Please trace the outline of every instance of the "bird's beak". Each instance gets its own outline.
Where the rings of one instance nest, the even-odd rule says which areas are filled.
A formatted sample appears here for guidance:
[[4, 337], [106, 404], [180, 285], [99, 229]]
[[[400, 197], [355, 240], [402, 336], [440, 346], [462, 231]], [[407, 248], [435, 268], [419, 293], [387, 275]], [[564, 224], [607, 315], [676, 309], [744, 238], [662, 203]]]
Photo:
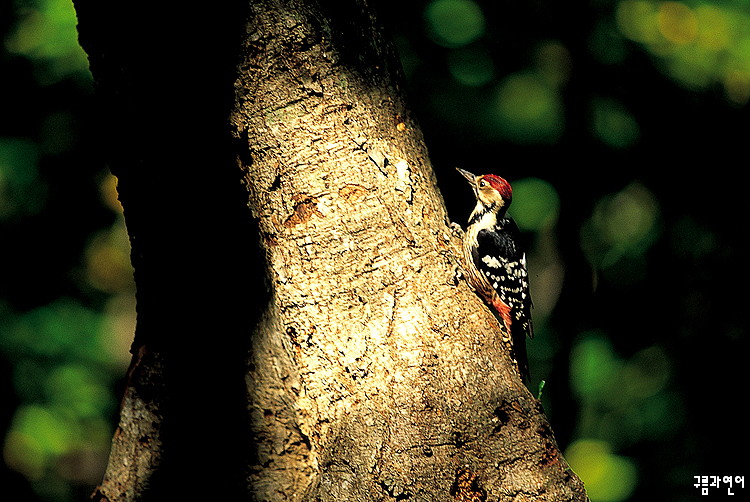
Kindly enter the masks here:
[[465, 170], [458, 168], [456, 168], [457, 170], [473, 187], [475, 183], [475, 179], [477, 177], [473, 174]]

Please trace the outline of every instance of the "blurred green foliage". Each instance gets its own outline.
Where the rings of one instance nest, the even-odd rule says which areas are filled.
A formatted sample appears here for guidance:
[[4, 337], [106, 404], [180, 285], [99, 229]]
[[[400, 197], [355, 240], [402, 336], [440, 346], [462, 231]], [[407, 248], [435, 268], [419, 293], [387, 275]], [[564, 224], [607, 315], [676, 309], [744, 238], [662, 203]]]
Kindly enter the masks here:
[[585, 222], [581, 230], [581, 245], [589, 260], [599, 270], [606, 271], [624, 259], [630, 258], [635, 259], [642, 257], [659, 236], [659, 207], [655, 197], [646, 187], [634, 181], [617, 193], [602, 197], [596, 204], [589, 220]]
[[553, 228], [557, 222], [560, 209], [560, 198], [554, 186], [547, 181], [537, 178], [525, 178], [513, 182], [513, 212], [516, 222], [521, 230], [538, 232], [547, 229]]
[[44, 84], [50, 84], [66, 78], [89, 78], [87, 56], [77, 41], [76, 16], [72, 1], [68, 0], [15, 0], [16, 26], [5, 38], [5, 48], [10, 53], [24, 56], [34, 63], [35, 77]]
[[745, 0], [680, 2], [676, 1], [624, 0], [617, 3], [616, 14], [617, 27], [624, 36], [643, 45], [656, 61], [659, 68], [682, 85], [697, 89], [705, 89], [715, 83], [721, 84], [728, 100], [739, 105], [746, 104], [750, 96], [750, 12]]
[[[381, 7], [396, 39], [410, 90], [411, 101], [421, 123], [452, 219], [462, 221], [470, 209], [470, 194], [455, 178], [454, 166], [506, 176], [514, 185], [513, 214], [528, 241], [536, 337], [529, 344], [533, 382], [545, 381], [543, 401], [570, 466], [583, 478], [592, 501], [691, 500], [693, 475], [737, 473], [737, 456], [723, 450], [722, 420], [710, 408], [733, 402], [737, 391], [713, 380], [722, 374], [735, 388], [747, 332], [741, 295], [729, 293], [732, 283], [743, 284], [736, 216], [743, 213], [745, 195], [733, 181], [744, 154], [750, 95], [750, 11], [746, 0], [709, 1], [607, 0], [581, 5], [552, 2], [498, 2], [486, 0], [427, 0]], [[0, 369], [7, 378], [0, 395], [9, 405], [0, 410], [3, 464], [22, 476], [29, 489], [26, 499], [65, 501], [85, 498], [100, 479], [115, 421], [117, 380], [123, 376], [134, 328], [134, 304], [127, 235], [116, 195], [116, 180], [104, 171], [93, 136], [91, 77], [75, 34], [76, 17], [70, 0], [17, 0], [3, 10], [0, 97]], [[24, 483], [0, 470], [0, 484], [17, 488]]]
[[628, 359], [618, 357], [609, 339], [603, 332], [586, 332], [574, 344], [570, 362], [570, 386], [581, 407], [576, 428], [577, 439], [567, 447], [565, 454], [571, 466], [585, 480], [591, 500], [614, 501], [627, 500], [635, 489], [639, 477], [636, 459], [615, 454], [614, 451], [623, 450], [642, 442], [668, 438], [677, 433], [684, 425], [684, 412], [678, 392], [670, 388], [671, 362], [663, 348], [657, 345], [645, 347]]
[[564, 128], [564, 119], [561, 100], [555, 88], [548, 83], [538, 71], [523, 71], [507, 76], [498, 86], [495, 92], [491, 125], [504, 138], [518, 143], [532, 142], [551, 143], [556, 141], [561, 135]]
[[585, 481], [588, 496], [592, 501], [615, 502], [626, 500], [632, 493], [637, 483], [637, 470], [633, 461], [627, 458], [612, 453], [610, 445], [605, 441], [586, 439], [579, 439], [572, 443], [565, 453], [567, 460], [581, 478]]
[[630, 147], [638, 140], [639, 134], [639, 127], [637, 122], [634, 118], [620, 103], [614, 100], [601, 98], [593, 100], [592, 105], [592, 125], [593, 131], [597, 138], [608, 146], [618, 149]]
[[485, 30], [485, 20], [481, 8], [474, 2], [470, 0], [436, 0], [429, 3], [425, 9], [425, 17], [427, 22], [428, 32], [435, 42], [446, 47], [462, 47], [481, 37]]
[[84, 500], [101, 478], [118, 409], [114, 389], [128, 362], [128, 347], [134, 330], [134, 290], [129, 260], [129, 246], [112, 176], [106, 173], [91, 138], [83, 137], [92, 96], [86, 56], [77, 42], [75, 11], [70, 0], [18, 0], [6, 8], [12, 21], [3, 24], [0, 72], [3, 76], [0, 99], [0, 240], [2, 244], [0, 276], [0, 368], [8, 380], [1, 389], [4, 406], [0, 410], [2, 464], [23, 476], [24, 482], [0, 469], [0, 484], [5, 495], [12, 494], [24, 500]]

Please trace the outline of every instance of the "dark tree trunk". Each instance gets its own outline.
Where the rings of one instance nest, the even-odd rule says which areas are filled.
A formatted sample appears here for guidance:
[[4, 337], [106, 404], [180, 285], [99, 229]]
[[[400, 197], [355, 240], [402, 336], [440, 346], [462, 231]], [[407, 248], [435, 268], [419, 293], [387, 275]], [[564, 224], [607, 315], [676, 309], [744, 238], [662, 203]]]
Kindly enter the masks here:
[[165, 12], [131, 2], [116, 6], [77, 0], [82, 43], [88, 52], [101, 101], [108, 160], [118, 180], [132, 246], [138, 293], [138, 323], [129, 380], [107, 474], [96, 496], [106, 500], [150, 500], [161, 496], [230, 497], [234, 500], [462, 500], [587, 500], [582, 486], [562, 458], [540, 404], [521, 383], [503, 343], [499, 324], [473, 292], [454, 277], [459, 263], [458, 239], [452, 234], [418, 126], [404, 102], [397, 59], [366, 1], [257, 1], [245, 10]]
[[130, 236], [137, 289], [137, 325], [133, 349], [133, 361], [109, 464], [99, 495], [112, 500], [157, 500], [160, 496], [207, 495], [246, 497], [246, 466], [251, 453], [245, 377], [250, 333], [264, 307], [264, 263], [255, 241], [257, 230], [246, 209], [246, 197], [240, 183], [227, 121], [234, 99], [233, 83], [247, 10], [230, 2], [210, 9], [198, 4], [175, 3], [173, 11], [155, 2], [122, 1], [76, 1], [81, 42], [88, 52], [101, 110], [101, 137], [107, 164], [118, 179], [118, 190]]

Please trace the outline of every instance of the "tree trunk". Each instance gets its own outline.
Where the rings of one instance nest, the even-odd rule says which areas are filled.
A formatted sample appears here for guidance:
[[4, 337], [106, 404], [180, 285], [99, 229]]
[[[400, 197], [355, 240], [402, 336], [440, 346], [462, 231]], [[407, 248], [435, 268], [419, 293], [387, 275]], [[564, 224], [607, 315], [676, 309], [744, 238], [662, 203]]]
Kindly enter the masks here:
[[[452, 233], [418, 125], [405, 105], [397, 59], [366, 1], [254, 1], [247, 13], [184, 12], [175, 20], [129, 2], [116, 11], [78, 0], [80, 31], [107, 112], [110, 165], [120, 181], [138, 286], [138, 323], [131, 371], [107, 473], [95, 496], [103, 500], [129, 501], [199, 493], [260, 501], [483, 500], [587, 500], [582, 485], [561, 456], [539, 402], [525, 389], [502, 341], [505, 335], [491, 313], [456, 273], [460, 266], [459, 239]], [[235, 190], [229, 154], [240, 168], [246, 195]], [[188, 38], [214, 26], [224, 28], [219, 37]], [[126, 24], [133, 33], [113, 29]]]

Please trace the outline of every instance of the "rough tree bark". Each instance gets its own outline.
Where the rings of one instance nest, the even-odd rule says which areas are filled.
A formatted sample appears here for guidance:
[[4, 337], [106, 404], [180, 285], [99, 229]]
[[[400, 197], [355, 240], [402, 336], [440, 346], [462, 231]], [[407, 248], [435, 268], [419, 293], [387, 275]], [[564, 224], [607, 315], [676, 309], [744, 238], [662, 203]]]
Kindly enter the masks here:
[[[474, 500], [587, 500], [583, 486], [562, 457], [539, 402], [524, 388], [504, 346], [499, 324], [468, 286], [455, 278], [460, 256], [416, 120], [406, 106], [396, 57], [366, 1], [253, 1], [247, 13], [158, 15], [131, 2], [104, 9], [94, 1], [78, 0], [79, 28], [106, 112], [109, 162], [118, 179], [132, 245], [138, 292], [138, 323], [131, 371], [106, 476], [94, 497], [103, 500], [129, 501], [198, 493], [267, 501]], [[224, 28], [219, 38], [195, 43], [182, 36], [214, 26]], [[124, 25], [137, 30], [137, 42], [117, 28]], [[234, 190], [241, 176], [246, 192]]]

